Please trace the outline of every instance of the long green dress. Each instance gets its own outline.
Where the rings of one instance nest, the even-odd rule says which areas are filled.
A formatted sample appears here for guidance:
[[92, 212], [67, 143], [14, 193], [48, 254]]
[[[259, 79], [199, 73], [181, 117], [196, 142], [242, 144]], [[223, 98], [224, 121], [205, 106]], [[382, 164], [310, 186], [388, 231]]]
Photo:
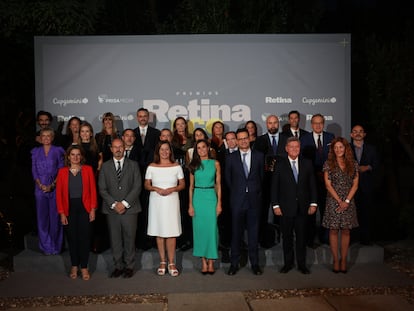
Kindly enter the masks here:
[[193, 220], [193, 255], [199, 257], [204, 257], [210, 259], [218, 259], [218, 234], [216, 210], [217, 202], [217, 197], [215, 189], [215, 179], [216, 175], [215, 160], [207, 159], [209, 160], [203, 160], [201, 165], [194, 173], [194, 182], [193, 205], [195, 213]]

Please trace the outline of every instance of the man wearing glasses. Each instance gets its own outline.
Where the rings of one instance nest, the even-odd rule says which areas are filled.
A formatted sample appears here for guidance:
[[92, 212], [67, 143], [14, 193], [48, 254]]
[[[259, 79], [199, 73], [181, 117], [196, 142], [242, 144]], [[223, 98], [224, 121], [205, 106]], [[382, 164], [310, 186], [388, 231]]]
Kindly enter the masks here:
[[232, 217], [231, 259], [231, 265], [228, 271], [228, 275], [235, 275], [239, 269], [241, 240], [244, 232], [244, 228], [247, 228], [248, 240], [248, 254], [253, 274], [260, 275], [263, 273], [258, 264], [258, 244], [259, 222], [262, 193], [262, 186], [264, 171], [264, 155], [259, 151], [250, 149], [249, 135], [247, 129], [238, 129], [236, 135], [238, 143], [238, 150], [230, 154], [226, 157], [225, 170], [225, 179], [229, 190], [230, 188], [230, 202]]

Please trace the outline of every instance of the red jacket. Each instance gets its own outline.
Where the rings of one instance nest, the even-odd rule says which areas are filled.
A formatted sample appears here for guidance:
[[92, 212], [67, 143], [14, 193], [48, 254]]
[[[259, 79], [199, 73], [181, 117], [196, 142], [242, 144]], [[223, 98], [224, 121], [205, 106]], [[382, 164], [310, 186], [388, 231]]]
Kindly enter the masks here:
[[[97, 200], [96, 183], [95, 178], [92, 167], [88, 165], [84, 165], [81, 167], [82, 185], [82, 201], [85, 208], [88, 213], [93, 209], [97, 208]], [[67, 217], [69, 214], [69, 167], [66, 166], [59, 169], [57, 177], [56, 186], [56, 195], [57, 209], [59, 214], [64, 213]]]

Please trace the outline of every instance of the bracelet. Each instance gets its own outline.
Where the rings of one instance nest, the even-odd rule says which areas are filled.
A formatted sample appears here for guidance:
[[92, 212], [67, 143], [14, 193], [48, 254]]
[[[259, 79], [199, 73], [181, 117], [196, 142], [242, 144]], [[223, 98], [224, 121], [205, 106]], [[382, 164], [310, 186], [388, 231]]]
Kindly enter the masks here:
[[349, 199], [345, 199], [345, 202], [348, 204], [350, 204], [350, 200]]

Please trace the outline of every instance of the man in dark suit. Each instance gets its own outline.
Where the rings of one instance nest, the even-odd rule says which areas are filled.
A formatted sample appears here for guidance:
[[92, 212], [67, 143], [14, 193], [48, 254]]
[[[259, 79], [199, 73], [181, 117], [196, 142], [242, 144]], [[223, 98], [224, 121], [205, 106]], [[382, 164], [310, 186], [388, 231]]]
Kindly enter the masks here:
[[112, 141], [111, 150], [113, 154], [113, 158], [105, 162], [102, 166], [99, 176], [99, 190], [103, 200], [102, 208], [102, 212], [107, 215], [107, 220], [110, 236], [111, 245], [114, 263], [114, 269], [110, 276], [115, 278], [122, 275], [126, 278], [133, 277], [135, 262], [135, 240], [138, 214], [141, 210], [139, 195], [141, 191], [142, 181], [138, 164], [136, 162], [124, 157], [124, 144], [122, 140], [117, 138]]
[[[139, 108], [137, 111], [137, 115], [138, 127], [134, 129], [135, 135], [136, 135], [135, 146], [139, 155], [139, 165], [144, 183], [144, 181], [146, 170], [148, 166], [153, 160], [155, 148], [159, 141], [160, 131], [153, 127], [149, 126], [149, 111], [145, 108]], [[154, 243], [153, 238], [147, 237], [148, 211], [149, 193], [147, 190], [143, 189], [140, 196], [142, 211], [138, 219], [137, 246], [144, 250], [150, 249]]]
[[249, 135], [247, 129], [240, 129], [236, 132], [239, 150], [228, 155], [225, 162], [225, 180], [227, 185], [230, 190], [230, 202], [232, 219], [231, 258], [231, 265], [228, 274], [233, 276], [238, 271], [241, 252], [240, 252], [242, 237], [245, 228], [247, 228], [248, 240], [248, 253], [252, 271], [256, 275], [262, 274], [258, 261], [258, 231], [264, 169], [264, 157], [262, 153], [256, 150], [250, 150]]
[[[225, 182], [224, 182], [222, 186], [222, 212], [218, 218], [218, 225], [220, 242], [221, 256], [222, 254], [221, 261], [226, 263], [230, 263], [230, 256], [232, 228], [231, 218], [230, 197], [230, 192], [231, 188], [228, 188]], [[225, 151], [224, 155], [225, 159], [232, 153], [238, 151], [236, 132], [230, 131], [225, 133]], [[222, 171], [225, 172], [225, 160], [224, 165]], [[225, 181], [224, 178], [221, 181]]]
[[309, 132], [299, 127], [300, 119], [300, 114], [298, 111], [294, 110], [289, 112], [288, 117], [288, 125], [286, 129], [283, 133], [286, 137], [290, 137], [294, 136], [298, 138], [301, 142], [303, 138]]
[[[308, 134], [305, 135], [301, 141], [301, 145], [302, 155], [312, 161], [314, 168], [317, 186], [318, 196], [318, 201], [317, 201], [321, 223], [325, 208], [326, 195], [327, 193], [324, 180], [322, 168], [324, 163], [327, 159], [329, 150], [330, 143], [335, 138], [334, 134], [324, 131], [325, 118], [320, 114], [314, 114], [311, 119], [311, 123], [312, 131]], [[307, 243], [309, 247], [315, 247], [314, 240], [316, 233], [316, 213], [308, 217], [309, 222], [308, 227], [308, 239]], [[324, 244], [328, 244], [328, 231], [321, 226], [319, 226], [319, 241]]]
[[280, 221], [283, 240], [284, 266], [279, 272], [286, 273], [290, 271], [294, 265], [294, 252], [293, 247], [294, 235], [296, 239], [296, 260], [299, 271], [306, 275], [310, 273], [306, 266], [306, 237], [307, 215], [312, 215], [316, 212], [317, 206], [317, 193], [313, 167], [311, 161], [303, 158], [299, 158], [300, 150], [300, 142], [298, 137], [288, 137], [286, 147], [287, 156], [278, 160], [272, 179], [272, 202], [274, 214], [281, 217]]
[[356, 125], [352, 128], [351, 135], [352, 141], [351, 145], [355, 158], [359, 165], [359, 182], [358, 189], [355, 196], [355, 202], [357, 209], [359, 227], [356, 230], [359, 236], [359, 240], [361, 244], [368, 245], [371, 243], [370, 230], [370, 213], [372, 208], [373, 194], [373, 175], [379, 164], [379, 160], [375, 146], [365, 143], [366, 133], [361, 125]]
[[125, 149], [125, 157], [135, 161], [138, 163], [139, 159], [139, 156], [138, 149], [135, 145], [135, 142], [136, 138], [134, 130], [130, 129], [125, 129], [122, 133], [122, 137], [121, 137], [124, 143]]
[[142, 175], [145, 176], [145, 171], [147, 167], [153, 160], [155, 148], [158, 142], [159, 142], [160, 132], [159, 130], [153, 127], [149, 126], [149, 111], [145, 108], [139, 108], [137, 111], [137, 115], [138, 127], [134, 129], [136, 137], [135, 144], [138, 149], [139, 158], [139, 162]]
[[265, 155], [265, 170], [263, 188], [263, 196], [259, 228], [259, 239], [260, 243], [263, 248], [271, 248], [275, 243], [275, 234], [274, 223], [279, 234], [277, 219], [273, 219], [273, 213], [269, 213], [270, 209], [270, 186], [272, 175], [272, 173], [277, 162], [278, 157], [286, 155], [285, 146], [287, 137], [279, 131], [279, 118], [275, 115], [269, 115], [266, 120], [267, 133], [263, 134], [257, 138], [253, 148], [261, 152]]

